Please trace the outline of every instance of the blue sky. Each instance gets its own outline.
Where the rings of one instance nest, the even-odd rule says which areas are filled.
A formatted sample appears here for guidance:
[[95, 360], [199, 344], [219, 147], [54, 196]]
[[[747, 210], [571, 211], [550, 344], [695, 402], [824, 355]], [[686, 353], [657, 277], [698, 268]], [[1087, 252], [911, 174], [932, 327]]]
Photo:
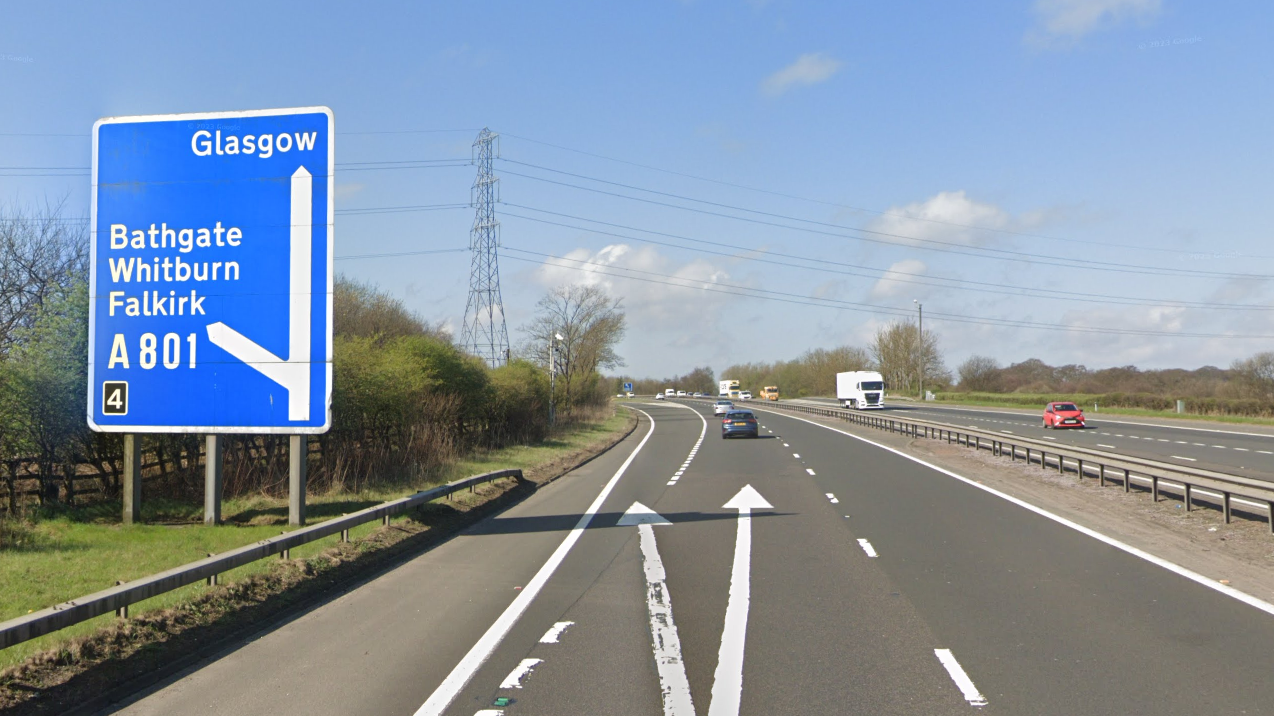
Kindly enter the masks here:
[[[80, 4], [8, 3], [0, 36], [0, 167], [84, 167], [90, 163], [89, 128], [101, 116], [325, 105], [336, 115], [338, 163], [467, 158], [478, 128], [501, 132], [502, 277], [510, 331], [516, 342], [536, 300], [551, 286], [568, 281], [598, 282], [626, 302], [631, 330], [620, 351], [634, 374], [664, 375], [696, 366], [793, 357], [808, 348], [868, 344], [873, 330], [920, 299], [951, 367], [975, 351], [1000, 359], [1151, 367], [1221, 365], [1274, 345], [1268, 280], [1212, 274], [1274, 275], [1270, 236], [1271, 8], [1261, 3], [1212, 4], [1174, 0], [1047, 0], [994, 3], [885, 3], [693, 2], [614, 5], [601, 3], [291, 4], [226, 2], [201, 9], [174, 3]], [[377, 283], [429, 319], [460, 326], [467, 296], [469, 256], [458, 253], [340, 261], [344, 274]], [[338, 216], [337, 256], [466, 248], [469, 209]], [[338, 210], [469, 202], [472, 166], [337, 172]], [[66, 197], [68, 214], [87, 214], [88, 177], [0, 175], [0, 200], [12, 205]], [[881, 307], [863, 312], [722, 294], [733, 286]], [[529, 175], [692, 207], [687, 211], [570, 188], [519, 175]], [[664, 234], [610, 228], [608, 237], [546, 211]], [[805, 232], [759, 224], [794, 222], [707, 205], [704, 201], [802, 220]], [[569, 258], [588, 271], [539, 266], [543, 254]], [[595, 179], [692, 198], [694, 202], [596, 183]], [[1038, 289], [1132, 299], [1084, 301]], [[626, 268], [642, 271], [662, 284], [619, 278]], [[703, 254], [684, 238], [728, 244]], [[1020, 262], [987, 258], [987, 250], [1016, 252]], [[925, 251], [923, 241], [945, 242], [958, 252]], [[943, 279], [982, 282], [958, 291]], [[1049, 328], [1023, 328], [1003, 321], [1033, 321]], [[814, 259], [778, 259], [757, 249]], [[798, 197], [753, 192], [720, 181]], [[752, 220], [705, 215], [704, 209]]]

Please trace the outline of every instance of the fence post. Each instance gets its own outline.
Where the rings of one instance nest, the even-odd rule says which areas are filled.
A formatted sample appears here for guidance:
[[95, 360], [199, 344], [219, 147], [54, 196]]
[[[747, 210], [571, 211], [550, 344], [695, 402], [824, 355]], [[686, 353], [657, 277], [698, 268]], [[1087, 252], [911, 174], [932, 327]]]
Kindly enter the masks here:
[[141, 459], [141, 443], [140, 436], [135, 434], [124, 434], [123, 476], [123, 505], [122, 520], [125, 525], [130, 525], [140, 520], [141, 494], [141, 477], [140, 473]]
[[223, 491], [223, 437], [215, 434], [208, 434], [205, 439], [205, 490], [204, 523], [208, 525], [217, 525], [221, 523], [221, 507]]
[[305, 525], [307, 464], [307, 435], [291, 435], [289, 439], [289, 524], [298, 526]]

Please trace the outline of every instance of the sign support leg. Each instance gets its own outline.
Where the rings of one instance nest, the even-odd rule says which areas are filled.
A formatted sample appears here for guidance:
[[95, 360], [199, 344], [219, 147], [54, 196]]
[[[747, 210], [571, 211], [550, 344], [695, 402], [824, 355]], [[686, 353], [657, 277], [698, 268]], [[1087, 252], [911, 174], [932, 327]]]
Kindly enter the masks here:
[[141, 493], [141, 443], [140, 436], [133, 434], [124, 434], [123, 476], [123, 504], [122, 521], [126, 526], [140, 521]]
[[307, 471], [307, 435], [294, 435], [289, 437], [289, 525], [300, 526], [305, 524], [305, 506]]
[[208, 525], [217, 525], [221, 523], [221, 509], [223, 490], [223, 439], [221, 435], [211, 434], [205, 437], [205, 490], [204, 523]]

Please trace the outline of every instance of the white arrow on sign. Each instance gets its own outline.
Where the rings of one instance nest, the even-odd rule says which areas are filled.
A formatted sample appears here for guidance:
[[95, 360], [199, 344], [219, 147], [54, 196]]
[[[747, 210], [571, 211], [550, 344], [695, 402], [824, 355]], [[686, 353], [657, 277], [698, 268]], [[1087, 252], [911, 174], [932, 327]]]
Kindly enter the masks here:
[[743, 663], [750, 598], [751, 514], [752, 509], [773, 509], [771, 505], [750, 485], [745, 485], [723, 508], [739, 510], [735, 551], [728, 602], [708, 716], [738, 716], [741, 700]]
[[301, 421], [310, 419], [310, 382], [312, 283], [312, 176], [302, 165], [291, 177], [290, 226], [289, 319], [289, 354], [285, 361], [222, 322], [207, 325], [209, 340], [239, 360], [247, 364], [286, 389], [288, 393], [288, 421]]
[[666, 583], [666, 574], [657, 548], [653, 525], [671, 525], [669, 521], [641, 503], [635, 502], [618, 521], [619, 526], [638, 526], [647, 590], [647, 603], [650, 620], [654, 653], [661, 684], [665, 716], [694, 716], [694, 709], [684, 665], [679, 637], [673, 618], [670, 595]]

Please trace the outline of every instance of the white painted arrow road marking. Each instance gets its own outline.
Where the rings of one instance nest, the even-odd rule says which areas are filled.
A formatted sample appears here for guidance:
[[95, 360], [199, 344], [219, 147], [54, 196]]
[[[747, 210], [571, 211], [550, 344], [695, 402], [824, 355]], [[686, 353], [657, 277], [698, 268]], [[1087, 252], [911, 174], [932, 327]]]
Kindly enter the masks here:
[[679, 637], [673, 618], [670, 593], [666, 584], [666, 574], [657, 548], [653, 525], [671, 525], [669, 521], [641, 503], [635, 502], [618, 521], [618, 526], [637, 525], [647, 587], [647, 603], [651, 628], [653, 649], [659, 675], [665, 716], [694, 716], [694, 709], [684, 665]]
[[750, 597], [751, 513], [752, 509], [773, 509], [771, 505], [750, 485], [746, 486], [722, 507], [739, 510], [735, 553], [728, 602], [708, 716], [737, 716], [740, 710], [744, 654]]
[[313, 176], [301, 166], [291, 177], [289, 303], [289, 354], [287, 360], [281, 359], [248, 338], [221, 322], [208, 325], [207, 332], [210, 341], [286, 389], [288, 393], [288, 421], [310, 420], [310, 381], [312, 293], [312, 226]]

